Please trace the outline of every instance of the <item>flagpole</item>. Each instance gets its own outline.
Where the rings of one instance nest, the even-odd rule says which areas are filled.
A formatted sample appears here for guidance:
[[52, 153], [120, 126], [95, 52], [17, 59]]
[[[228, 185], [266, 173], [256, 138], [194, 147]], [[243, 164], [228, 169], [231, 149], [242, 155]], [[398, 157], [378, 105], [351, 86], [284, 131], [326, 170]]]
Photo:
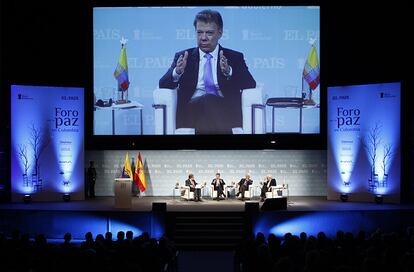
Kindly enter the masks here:
[[[121, 100], [124, 101], [124, 92], [121, 88]], [[124, 44], [121, 40], [121, 53], [123, 48], [124, 46]]]
[[[126, 53], [126, 48], [124, 48], [128, 40], [123, 37], [120, 41], [121, 45], [121, 51], [116, 69], [114, 73], [114, 75], [118, 82], [118, 100], [114, 103], [119, 104], [124, 104], [129, 103], [128, 98], [128, 90], [129, 86], [128, 71], [128, 67]], [[121, 96], [119, 96], [119, 92], [121, 92]]]

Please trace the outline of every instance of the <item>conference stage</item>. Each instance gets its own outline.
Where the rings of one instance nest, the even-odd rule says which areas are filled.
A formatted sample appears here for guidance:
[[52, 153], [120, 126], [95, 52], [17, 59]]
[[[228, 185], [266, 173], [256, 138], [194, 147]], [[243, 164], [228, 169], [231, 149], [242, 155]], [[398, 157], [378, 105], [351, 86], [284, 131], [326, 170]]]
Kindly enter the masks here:
[[273, 233], [281, 237], [288, 232], [298, 235], [303, 231], [310, 235], [316, 235], [321, 231], [332, 237], [340, 230], [356, 234], [361, 230], [369, 234], [379, 229], [385, 232], [397, 231], [404, 232], [408, 226], [414, 226], [414, 204], [386, 204], [327, 201], [326, 197], [292, 196], [287, 199], [287, 210], [262, 211], [263, 203], [255, 199], [243, 201], [236, 199], [216, 200], [205, 198], [198, 202], [184, 200], [179, 197], [132, 197], [132, 207], [128, 209], [119, 209], [114, 207], [115, 197], [98, 197], [81, 201], [72, 201], [17, 203], [0, 204], [0, 230], [9, 236], [15, 228], [34, 237], [41, 232], [50, 240], [60, 241], [66, 232], [70, 232], [75, 240], [83, 240], [85, 233], [91, 231], [93, 235], [132, 230], [135, 236], [147, 231], [152, 237], [160, 237], [166, 233], [176, 241], [178, 248], [224, 248], [233, 249], [242, 241], [252, 234], [262, 232], [266, 235]]

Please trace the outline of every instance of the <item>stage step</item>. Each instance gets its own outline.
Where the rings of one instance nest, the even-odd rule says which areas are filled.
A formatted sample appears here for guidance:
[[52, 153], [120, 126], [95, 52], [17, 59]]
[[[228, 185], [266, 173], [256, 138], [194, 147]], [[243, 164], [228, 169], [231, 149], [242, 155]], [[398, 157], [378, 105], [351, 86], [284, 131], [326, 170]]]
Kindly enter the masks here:
[[179, 212], [175, 213], [169, 213], [167, 226], [169, 226], [168, 233], [179, 249], [184, 250], [231, 250], [241, 243], [245, 236], [245, 227], [246, 225], [244, 213], [232, 212], [217, 212], [219, 213], [204, 212], [194, 213]]

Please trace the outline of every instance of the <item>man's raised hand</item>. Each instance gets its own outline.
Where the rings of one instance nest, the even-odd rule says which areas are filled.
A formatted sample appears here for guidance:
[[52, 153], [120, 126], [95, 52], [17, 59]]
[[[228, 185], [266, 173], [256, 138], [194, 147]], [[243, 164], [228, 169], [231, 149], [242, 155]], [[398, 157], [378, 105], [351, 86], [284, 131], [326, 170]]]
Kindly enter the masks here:
[[185, 51], [184, 55], [180, 55], [177, 61], [175, 69], [176, 69], [176, 73], [179, 75], [183, 74], [187, 63], [188, 53], [189, 52]]

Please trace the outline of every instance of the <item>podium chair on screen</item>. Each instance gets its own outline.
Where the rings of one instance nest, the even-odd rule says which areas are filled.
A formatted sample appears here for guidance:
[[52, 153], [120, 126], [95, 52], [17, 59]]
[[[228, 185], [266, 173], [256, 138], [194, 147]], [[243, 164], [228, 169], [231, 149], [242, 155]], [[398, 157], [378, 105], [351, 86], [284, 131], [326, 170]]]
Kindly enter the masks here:
[[[195, 134], [195, 128], [176, 128], [177, 91], [174, 89], [170, 89], [156, 88], [153, 93], [154, 104], [153, 105], [154, 111], [155, 131], [155, 135], [193, 134]], [[249, 89], [241, 90], [242, 94], [242, 127], [232, 128], [233, 134], [265, 134], [265, 106], [263, 102], [263, 96], [261, 88], [253, 88]]]

